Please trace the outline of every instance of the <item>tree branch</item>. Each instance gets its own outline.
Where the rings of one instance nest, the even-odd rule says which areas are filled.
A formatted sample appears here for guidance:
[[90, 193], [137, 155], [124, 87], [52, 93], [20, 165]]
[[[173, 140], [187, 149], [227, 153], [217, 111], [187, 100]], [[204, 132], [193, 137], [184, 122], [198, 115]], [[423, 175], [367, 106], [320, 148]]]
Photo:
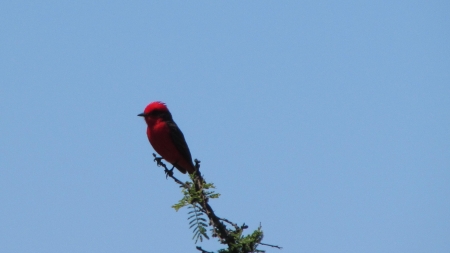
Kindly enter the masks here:
[[[173, 168], [169, 170], [166, 165], [162, 162], [163, 157], [157, 157], [156, 154], [153, 154], [155, 161], [159, 167], [163, 167], [166, 177], [170, 177], [186, 191], [183, 190], [185, 197], [177, 204], [173, 206], [177, 210], [182, 207], [188, 205], [192, 205], [200, 211], [208, 216], [209, 221], [209, 225], [213, 227], [212, 232], [212, 237], [218, 237], [220, 243], [228, 245], [227, 253], [241, 253], [245, 248], [245, 252], [264, 252], [257, 249], [257, 245], [262, 245], [280, 249], [281, 247], [274, 245], [261, 243], [263, 232], [260, 230], [261, 226], [250, 235], [246, 236], [242, 236], [242, 231], [249, 227], [244, 223], [241, 227], [227, 219], [218, 217], [208, 203], [210, 197], [217, 198], [219, 194], [214, 194], [207, 189], [214, 188], [213, 184], [206, 183], [200, 171], [200, 161], [195, 158], [195, 171], [191, 177], [193, 183], [186, 182], [184, 183], [178, 179], [173, 174]], [[235, 230], [229, 230], [223, 222], [227, 223], [232, 226]], [[215, 253], [213, 252], [208, 252], [197, 246], [196, 249], [204, 253]], [[248, 238], [254, 238], [253, 241], [248, 241], [242, 245], [243, 240], [248, 240]], [[202, 235], [209, 239], [204, 232], [202, 232]], [[198, 228], [205, 228], [199, 226]]]
[[155, 153], [153, 153], [154, 159], [157, 163], [158, 168], [159, 167], [163, 167], [166, 174], [166, 178], [169, 177], [173, 179], [176, 183], [180, 184], [180, 186], [186, 189], [188, 189], [190, 188], [189, 184], [185, 183], [184, 183], [175, 177], [173, 175], [173, 167], [170, 171], [167, 167], [166, 164], [165, 164], [160, 160], [164, 159], [161, 157], [157, 157]]
[[201, 199], [199, 203], [205, 212], [214, 228], [215, 235], [219, 238], [221, 242], [230, 246], [234, 244], [235, 240], [230, 236], [226, 227], [220, 220], [220, 218], [216, 215], [211, 207], [208, 203], [208, 197], [204, 194], [203, 187], [205, 181], [200, 172], [200, 161], [195, 158], [195, 164], [196, 170], [194, 173], [194, 184], [196, 191], [200, 193]]

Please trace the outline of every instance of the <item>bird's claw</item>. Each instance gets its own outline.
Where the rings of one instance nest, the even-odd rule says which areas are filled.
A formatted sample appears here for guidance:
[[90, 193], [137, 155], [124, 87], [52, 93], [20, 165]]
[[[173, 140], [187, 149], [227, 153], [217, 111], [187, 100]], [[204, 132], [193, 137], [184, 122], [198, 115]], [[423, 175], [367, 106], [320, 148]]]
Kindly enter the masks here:
[[174, 167], [172, 167], [169, 171], [167, 168], [165, 169], [166, 179], [170, 176], [171, 178], [173, 175], [173, 171]]
[[164, 158], [160, 157], [157, 157], [156, 154], [153, 153], [154, 161], [156, 161], [158, 166], [161, 166], [161, 160]]

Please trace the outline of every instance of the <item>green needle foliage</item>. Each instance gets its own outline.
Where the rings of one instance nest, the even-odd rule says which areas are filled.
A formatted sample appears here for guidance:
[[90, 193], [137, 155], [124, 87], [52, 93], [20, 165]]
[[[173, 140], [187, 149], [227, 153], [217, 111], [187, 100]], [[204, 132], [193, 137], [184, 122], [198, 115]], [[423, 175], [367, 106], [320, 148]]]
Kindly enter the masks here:
[[[196, 244], [204, 239], [209, 239], [208, 228], [212, 237], [216, 237], [221, 244], [227, 245], [227, 248], [218, 250], [217, 253], [243, 253], [266, 252], [257, 248], [261, 245], [282, 249], [278, 246], [262, 243], [263, 237], [263, 232], [260, 225], [255, 231], [247, 235], [243, 235], [244, 230], [248, 228], [244, 223], [241, 227], [227, 219], [218, 217], [209, 204], [209, 200], [219, 198], [220, 194], [214, 191], [215, 187], [214, 184], [206, 182], [200, 172], [200, 161], [195, 160], [196, 172], [190, 175], [190, 182], [182, 182], [173, 176], [173, 170], [168, 170], [165, 164], [161, 160], [163, 159], [153, 154], [158, 166], [162, 166], [165, 169], [166, 177], [171, 177], [182, 189], [183, 197], [171, 207], [177, 211], [185, 206], [189, 209], [188, 216], [189, 225], [193, 232], [193, 238]], [[207, 251], [198, 246], [195, 248], [203, 253], [215, 253]]]
[[205, 215], [199, 210], [199, 208], [195, 205], [190, 205], [192, 206], [188, 206], [188, 208], [193, 209], [187, 214], [193, 214], [187, 218], [190, 220], [189, 225], [190, 223], [190, 228], [194, 228], [193, 230], [194, 234], [193, 239], [195, 239], [195, 243], [199, 242], [198, 241], [198, 240], [203, 241], [203, 237], [207, 239], [209, 239], [209, 238], [206, 232], [207, 230], [205, 229], [209, 226], [206, 224], [207, 220], [201, 216]]

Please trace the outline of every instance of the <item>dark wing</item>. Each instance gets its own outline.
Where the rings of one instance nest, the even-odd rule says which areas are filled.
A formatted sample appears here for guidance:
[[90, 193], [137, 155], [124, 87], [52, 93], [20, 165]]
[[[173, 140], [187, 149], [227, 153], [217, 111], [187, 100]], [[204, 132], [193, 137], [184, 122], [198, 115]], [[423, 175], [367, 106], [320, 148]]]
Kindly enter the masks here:
[[[186, 160], [194, 167], [192, 161], [192, 159], [190, 151], [186, 142], [183, 134], [174, 121], [168, 121], [166, 122], [169, 127], [170, 131], [170, 136], [177, 149], [180, 153], [182, 157]], [[185, 168], [183, 169], [187, 169], [189, 168]]]

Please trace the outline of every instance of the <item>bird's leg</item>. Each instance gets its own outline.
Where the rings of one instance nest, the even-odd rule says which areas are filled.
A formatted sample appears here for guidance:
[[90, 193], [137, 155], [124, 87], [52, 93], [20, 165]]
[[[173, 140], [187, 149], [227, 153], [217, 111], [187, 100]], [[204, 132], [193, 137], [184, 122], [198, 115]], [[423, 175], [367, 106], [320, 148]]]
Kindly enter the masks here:
[[164, 171], [166, 175], [166, 178], [170, 176], [171, 177], [173, 177], [173, 170], [175, 166], [173, 166], [170, 170], [166, 168], [168, 167], [162, 162], [163, 157], [162, 159], [162, 157], [157, 157], [156, 154], [153, 153], [154, 161], [158, 162], [157, 163], [157, 166], [160, 166], [164, 168]]
[[173, 170], [175, 167], [174, 165], [169, 171], [166, 166], [165, 168], [166, 180], [168, 176], [173, 177]]
[[166, 175], [166, 180], [168, 176], [173, 177], [173, 171], [176, 166], [177, 166], [178, 162], [177, 160], [176, 162], [172, 164], [173, 166], [169, 171], [167, 168], [165, 169]]

